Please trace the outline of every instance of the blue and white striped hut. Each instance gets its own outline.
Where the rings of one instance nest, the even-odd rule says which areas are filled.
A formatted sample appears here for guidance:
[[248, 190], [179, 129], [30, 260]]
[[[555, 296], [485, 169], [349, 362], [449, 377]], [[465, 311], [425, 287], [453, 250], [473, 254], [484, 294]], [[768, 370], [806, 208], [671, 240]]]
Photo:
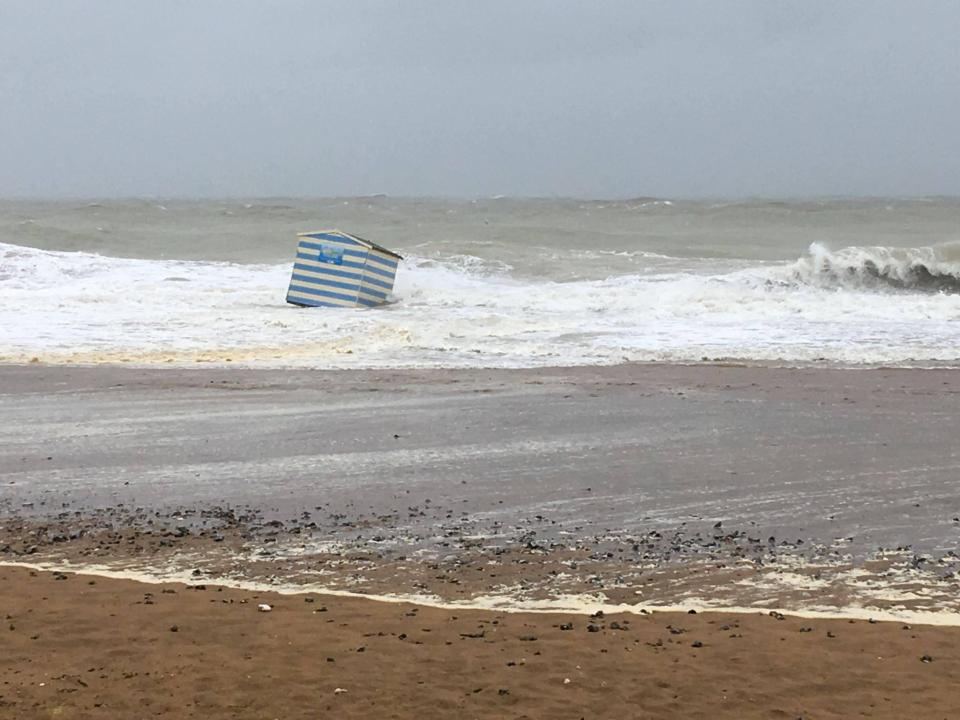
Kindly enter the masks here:
[[338, 230], [327, 230], [318, 232], [300, 233], [296, 259], [286, 302], [301, 306], [326, 306], [341, 307], [376, 306], [385, 303], [393, 288], [396, 272], [401, 256], [372, 242]]

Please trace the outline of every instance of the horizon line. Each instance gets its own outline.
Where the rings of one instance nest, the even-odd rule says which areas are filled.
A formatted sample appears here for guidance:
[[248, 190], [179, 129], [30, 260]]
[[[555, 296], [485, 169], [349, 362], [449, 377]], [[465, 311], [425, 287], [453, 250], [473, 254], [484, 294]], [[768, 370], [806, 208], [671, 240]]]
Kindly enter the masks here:
[[910, 194], [894, 195], [872, 194], [776, 195], [724, 195], [682, 196], [634, 195], [599, 197], [588, 197], [573, 195], [517, 195], [503, 194], [481, 195], [392, 195], [385, 193], [351, 195], [347, 194], [324, 195], [302, 194], [278, 195], [175, 195], [147, 194], [133, 195], [0, 195], [0, 202], [78, 202], [93, 203], [116, 202], [223, 202], [291, 200], [298, 201], [378, 200], [456, 202], [500, 201], [619, 203], [641, 202], [654, 203], [698, 203], [713, 202], [742, 203], [801, 203], [806, 202], [895, 201], [906, 202], [959, 201], [960, 194]]

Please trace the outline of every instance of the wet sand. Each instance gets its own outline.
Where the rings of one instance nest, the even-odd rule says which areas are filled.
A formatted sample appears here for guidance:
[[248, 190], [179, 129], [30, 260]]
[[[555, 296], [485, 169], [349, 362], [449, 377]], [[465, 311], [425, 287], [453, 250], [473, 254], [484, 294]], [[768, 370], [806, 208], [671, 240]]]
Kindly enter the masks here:
[[[491, 594], [543, 599], [571, 593], [599, 593], [615, 602], [673, 603], [716, 600], [724, 605], [865, 607], [959, 611], [957, 539], [960, 535], [960, 499], [954, 488], [960, 465], [955, 419], [960, 416], [960, 372], [940, 370], [625, 365], [605, 368], [327, 372], [296, 370], [75, 367], [0, 366], [0, 557], [180, 567], [209, 578], [281, 579], [365, 592], [406, 592], [459, 600]], [[122, 541], [102, 534], [126, 528]]]
[[577, 519], [582, 528], [642, 528], [693, 523], [758, 524], [767, 535], [829, 538], [852, 535], [860, 550], [908, 543], [921, 552], [943, 551], [955, 546], [960, 500], [951, 487], [960, 467], [955, 421], [960, 414], [960, 373], [954, 371], [797, 369], [623, 365], [615, 367], [496, 371], [403, 371], [203, 370], [0, 366], [0, 474], [9, 504], [31, 504], [44, 515], [80, 507], [249, 504], [287, 517], [320, 504], [389, 512], [402, 500], [440, 502], [507, 523], [528, 512], [549, 512], [554, 521]]
[[383, 718], [953, 718], [960, 703], [955, 677], [960, 670], [960, 628], [719, 613], [586, 616], [444, 610], [350, 598], [248, 592], [209, 585], [145, 584], [129, 581], [1, 567], [0, 606], [4, 615], [0, 659], [0, 718], [314, 718], [318, 717]]

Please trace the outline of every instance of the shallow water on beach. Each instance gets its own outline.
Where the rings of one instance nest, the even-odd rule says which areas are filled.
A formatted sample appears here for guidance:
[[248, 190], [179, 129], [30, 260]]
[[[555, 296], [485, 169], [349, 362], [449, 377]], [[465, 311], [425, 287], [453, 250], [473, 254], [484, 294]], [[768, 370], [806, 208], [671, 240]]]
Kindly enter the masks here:
[[[472, 201], [408, 200], [380, 197], [324, 200], [222, 201], [0, 202], [0, 359], [88, 362], [183, 363], [202, 362], [311, 367], [518, 367], [617, 363], [627, 361], [695, 362], [718, 359], [749, 362], [956, 365], [960, 354], [960, 204], [954, 200], [902, 200], [709, 203], [660, 200], [597, 201], [488, 199]], [[300, 309], [284, 302], [298, 231], [336, 227], [370, 238], [405, 255], [391, 306], [372, 310]]]

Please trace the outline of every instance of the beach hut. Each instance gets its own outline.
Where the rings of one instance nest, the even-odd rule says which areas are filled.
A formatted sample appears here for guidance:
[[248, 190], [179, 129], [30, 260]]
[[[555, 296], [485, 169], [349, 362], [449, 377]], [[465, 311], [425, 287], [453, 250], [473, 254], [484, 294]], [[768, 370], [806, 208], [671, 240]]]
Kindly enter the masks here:
[[393, 288], [396, 272], [401, 256], [368, 240], [337, 230], [300, 233], [296, 259], [287, 295], [287, 302], [298, 306], [369, 307], [385, 304]]

